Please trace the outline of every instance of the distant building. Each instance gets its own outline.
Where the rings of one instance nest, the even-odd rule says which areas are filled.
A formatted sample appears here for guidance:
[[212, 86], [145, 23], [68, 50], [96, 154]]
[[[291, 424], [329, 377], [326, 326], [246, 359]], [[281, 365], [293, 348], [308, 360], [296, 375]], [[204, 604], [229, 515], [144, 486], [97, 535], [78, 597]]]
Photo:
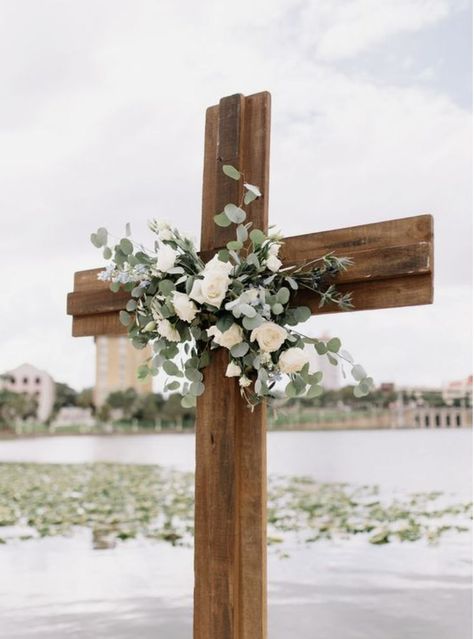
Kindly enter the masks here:
[[471, 375], [464, 379], [453, 381], [443, 385], [442, 392], [442, 396], [445, 403], [449, 405], [458, 400], [467, 404], [467, 406], [472, 406], [473, 390], [473, 376]]
[[63, 427], [82, 426], [93, 427], [95, 424], [95, 420], [92, 414], [92, 408], [84, 408], [77, 406], [63, 406], [59, 411], [51, 426], [56, 427]]
[[4, 375], [4, 379], [0, 381], [1, 387], [12, 392], [25, 393], [35, 397], [38, 402], [37, 417], [40, 422], [45, 422], [50, 416], [52, 412], [55, 399], [55, 384], [53, 379], [48, 373], [29, 364], [25, 363], [14, 369], [7, 371]]
[[137, 380], [137, 368], [151, 356], [151, 349], [147, 347], [141, 350], [134, 348], [127, 336], [98, 336], [96, 340], [96, 379], [94, 391], [94, 403], [98, 408], [104, 404], [109, 394], [115, 391], [133, 388], [140, 394], [146, 394], [152, 392], [152, 380], [141, 381]]

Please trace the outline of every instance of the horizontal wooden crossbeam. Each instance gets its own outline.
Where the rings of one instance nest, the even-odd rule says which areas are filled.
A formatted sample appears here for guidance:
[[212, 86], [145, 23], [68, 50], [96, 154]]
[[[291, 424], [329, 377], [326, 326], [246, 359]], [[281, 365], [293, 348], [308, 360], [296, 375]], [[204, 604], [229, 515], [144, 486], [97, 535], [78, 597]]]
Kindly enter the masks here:
[[[433, 219], [429, 214], [411, 217], [286, 238], [282, 251], [282, 257], [285, 265], [304, 262], [333, 251], [338, 256], [352, 257], [355, 263], [345, 272], [340, 274], [335, 280], [340, 291], [351, 292], [355, 311], [428, 304], [433, 302]], [[74, 291], [68, 294], [67, 313], [73, 316], [73, 336], [126, 334], [126, 330], [119, 321], [117, 312], [123, 309], [131, 295], [123, 290], [115, 294], [109, 290], [109, 285], [96, 278], [102, 268], [77, 272], [74, 277]], [[312, 293], [300, 291], [294, 304], [308, 305], [314, 314], [341, 312], [336, 305], [326, 305], [319, 308], [319, 298]], [[205, 260], [212, 256], [203, 254]]]

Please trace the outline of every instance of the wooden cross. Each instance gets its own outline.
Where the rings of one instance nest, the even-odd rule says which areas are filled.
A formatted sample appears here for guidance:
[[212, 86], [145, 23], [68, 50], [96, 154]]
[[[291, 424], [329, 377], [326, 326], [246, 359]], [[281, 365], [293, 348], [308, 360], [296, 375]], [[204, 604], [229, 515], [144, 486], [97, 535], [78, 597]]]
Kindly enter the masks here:
[[[251, 413], [241, 398], [236, 380], [225, 376], [228, 352], [219, 348], [205, 372], [206, 391], [197, 403], [196, 449], [194, 639], [264, 639], [267, 635], [266, 558], [266, 415], [263, 406]], [[337, 255], [353, 257], [354, 265], [336, 279], [339, 290], [353, 292], [354, 311], [433, 303], [433, 220], [429, 214], [413, 217], [287, 238], [281, 254], [285, 263], [297, 263], [334, 251]], [[226, 177], [222, 171], [222, 164], [230, 164], [244, 171], [247, 179], [261, 188], [264, 196], [250, 204], [248, 218], [256, 228], [267, 230], [268, 219], [270, 121], [270, 93], [263, 92], [249, 96], [235, 95], [221, 99], [219, 105], [207, 108], [205, 138], [202, 213], [201, 253], [206, 260], [233, 238], [234, 231], [216, 226], [212, 217], [228, 203], [240, 201], [242, 184]], [[73, 336], [120, 334], [126, 332], [117, 316], [130, 297], [127, 292], [111, 293], [106, 283], [97, 280], [98, 269], [75, 273], [74, 291], [68, 295], [68, 313], [73, 316]], [[339, 311], [335, 306], [318, 307], [319, 298], [309, 292], [298, 292], [295, 303], [309, 306], [314, 314]]]

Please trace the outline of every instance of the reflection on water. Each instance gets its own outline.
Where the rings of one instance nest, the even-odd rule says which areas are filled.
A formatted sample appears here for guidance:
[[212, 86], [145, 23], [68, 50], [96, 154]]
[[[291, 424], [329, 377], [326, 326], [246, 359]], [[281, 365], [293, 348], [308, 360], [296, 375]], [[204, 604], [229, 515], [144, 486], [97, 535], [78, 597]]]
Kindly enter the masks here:
[[[470, 546], [468, 535], [449, 534], [437, 547], [421, 542], [372, 546], [362, 539], [324, 541], [292, 548], [288, 559], [281, 559], [271, 550], [269, 557], [270, 639], [286, 639], [292, 635], [301, 639], [442, 639], [468, 639], [470, 635]], [[61, 639], [69, 637], [89, 639], [178, 638], [191, 637], [192, 550], [144, 540], [130, 540], [110, 550], [92, 551], [90, 533], [85, 531], [72, 538], [52, 538], [10, 543], [0, 547], [0, 638], [5, 639]], [[366, 432], [269, 433], [269, 469], [272, 474], [309, 474], [323, 481], [379, 484], [387, 491], [407, 492], [438, 489], [464, 498], [469, 495], [471, 431], [380, 431]], [[162, 464], [185, 470], [193, 469], [194, 439], [189, 434], [121, 437], [72, 437], [0, 442], [0, 460], [59, 462], [109, 461]]]
[[[289, 475], [309, 475], [321, 481], [377, 484], [389, 490], [424, 491], [439, 490], [465, 496], [470, 495], [471, 475], [471, 452], [472, 430], [405, 430], [290, 432], [269, 432], [268, 437], [268, 474]], [[153, 435], [97, 436], [76, 436], [0, 441], [0, 461], [26, 461], [52, 463], [72, 463], [102, 461], [170, 466], [183, 471], [194, 471], [194, 434], [158, 434]]]

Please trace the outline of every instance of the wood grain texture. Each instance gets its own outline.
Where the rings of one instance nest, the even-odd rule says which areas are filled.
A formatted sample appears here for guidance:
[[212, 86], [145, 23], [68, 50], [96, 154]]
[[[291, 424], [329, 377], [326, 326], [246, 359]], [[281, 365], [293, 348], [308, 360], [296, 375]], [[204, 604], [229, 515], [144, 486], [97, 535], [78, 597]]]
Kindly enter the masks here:
[[[266, 588], [266, 430], [264, 409], [260, 407], [251, 413], [240, 396], [237, 380], [224, 377], [229, 355], [222, 348], [214, 355], [211, 365], [205, 369], [206, 392], [198, 400], [196, 440], [195, 572], [194, 639], [264, 639], [267, 633]], [[266, 93], [248, 97], [232, 96], [221, 101], [218, 110], [212, 108], [207, 111], [206, 131], [211, 133], [205, 146], [202, 232], [201, 249], [213, 250], [233, 237], [233, 229], [216, 229], [212, 216], [227, 203], [239, 200], [242, 185], [224, 176], [221, 164], [228, 163], [245, 172], [247, 180], [256, 182], [254, 175], [259, 176], [264, 196], [255, 207], [250, 206], [250, 218], [257, 227], [266, 229], [268, 212], [268, 175], [270, 118], [270, 97]], [[214, 147], [209, 139], [218, 141]]]

